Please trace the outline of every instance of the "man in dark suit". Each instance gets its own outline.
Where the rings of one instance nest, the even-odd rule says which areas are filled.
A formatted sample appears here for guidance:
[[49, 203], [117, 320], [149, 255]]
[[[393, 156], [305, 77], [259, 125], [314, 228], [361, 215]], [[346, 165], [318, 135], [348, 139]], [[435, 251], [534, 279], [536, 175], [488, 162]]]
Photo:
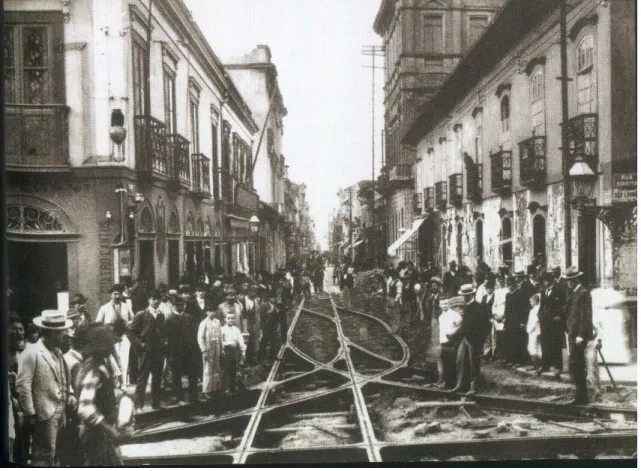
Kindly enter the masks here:
[[564, 276], [570, 292], [569, 308], [567, 322], [567, 329], [570, 353], [569, 368], [576, 387], [576, 394], [572, 404], [577, 405], [584, 405], [588, 403], [586, 379], [587, 374], [585, 352], [588, 341], [592, 340], [594, 336], [592, 317], [592, 300], [590, 294], [580, 281], [583, 274], [573, 267], [567, 270]]
[[199, 359], [201, 356], [197, 341], [197, 335], [199, 324], [193, 313], [187, 312], [183, 298], [177, 298], [175, 306], [176, 314], [166, 321], [165, 332], [167, 348], [166, 354], [172, 369], [172, 386], [175, 402], [180, 404], [184, 399], [182, 384], [182, 376], [188, 376], [188, 402], [195, 402], [198, 398], [197, 380], [201, 372]]
[[555, 367], [555, 377], [559, 378], [562, 370], [562, 351], [565, 338], [565, 290], [559, 285], [555, 283], [553, 273], [550, 271], [543, 276], [544, 289], [541, 298], [539, 314], [541, 333], [542, 361], [541, 367], [538, 371], [539, 376], [543, 371], [548, 371], [550, 366]]
[[457, 265], [455, 261], [451, 261], [449, 265], [449, 271], [444, 274], [443, 279], [443, 293], [446, 298], [457, 296], [458, 291], [460, 287], [460, 280], [457, 273]]
[[152, 378], [151, 387], [152, 405], [153, 409], [160, 409], [160, 398], [161, 384], [164, 360], [165, 334], [164, 315], [158, 311], [161, 294], [156, 289], [149, 291], [148, 300], [148, 307], [135, 316], [128, 329], [130, 340], [139, 353], [140, 365], [136, 388], [136, 409], [141, 410], [144, 406], [145, 391], [150, 374]]
[[505, 300], [504, 319], [503, 343], [505, 359], [508, 366], [512, 366], [517, 363], [518, 358], [517, 339], [526, 331], [521, 328], [519, 298], [516, 279], [514, 276], [507, 276], [506, 283], [508, 290]]
[[478, 392], [480, 376], [481, 356], [484, 342], [489, 333], [490, 325], [489, 318], [485, 308], [474, 300], [475, 290], [471, 284], [467, 284], [462, 286], [458, 294], [464, 297], [465, 304], [461, 329], [461, 333], [463, 338], [458, 348], [457, 361], [457, 365], [458, 377], [456, 387], [449, 392], [462, 392], [465, 386], [466, 372], [469, 370], [470, 388], [466, 395], [471, 396]]
[[518, 327], [513, 334], [511, 340], [514, 344], [515, 353], [514, 359], [517, 366], [523, 366], [527, 364], [529, 360], [529, 355], [527, 350], [528, 336], [526, 329], [529, 316], [529, 312], [531, 308], [530, 303], [530, 297], [538, 292], [537, 288], [530, 282], [529, 278], [524, 271], [515, 272], [515, 276], [519, 284], [516, 293], [516, 318], [518, 323]]

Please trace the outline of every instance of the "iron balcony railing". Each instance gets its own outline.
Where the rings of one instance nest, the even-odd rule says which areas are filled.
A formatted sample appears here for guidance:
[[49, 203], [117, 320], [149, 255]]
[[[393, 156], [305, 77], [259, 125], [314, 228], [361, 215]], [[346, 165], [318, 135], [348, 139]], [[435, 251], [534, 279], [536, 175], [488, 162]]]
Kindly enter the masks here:
[[169, 158], [170, 168], [169, 176], [171, 181], [178, 187], [183, 187], [187, 189], [191, 188], [191, 179], [189, 145], [189, 141], [179, 134], [171, 134], [167, 136], [167, 146]]
[[461, 173], [457, 173], [449, 176], [449, 196], [450, 204], [457, 207], [462, 205], [463, 195], [463, 179]]
[[442, 211], [446, 209], [447, 205], [447, 181], [440, 181], [435, 184], [435, 204], [438, 209]]
[[494, 193], [499, 194], [507, 194], [511, 192], [512, 186], [512, 151], [500, 151], [490, 155], [491, 165], [491, 188]]
[[539, 187], [545, 185], [546, 171], [546, 136], [532, 136], [532, 137], [519, 143], [520, 165], [520, 180], [522, 185], [528, 187]]
[[585, 113], [569, 119], [567, 132], [570, 158], [574, 159], [570, 163], [570, 169], [577, 155], [581, 154], [585, 162], [589, 164], [596, 173], [598, 161], [598, 115], [595, 113]]
[[5, 104], [5, 123], [4, 138], [5, 164], [9, 169], [14, 168], [41, 170], [67, 168], [69, 164], [68, 114], [70, 108], [65, 105], [59, 104], [32, 105], [28, 104]]
[[434, 194], [434, 187], [426, 187], [423, 192], [424, 202], [424, 212], [429, 213], [433, 211], [435, 207]]
[[482, 164], [470, 163], [466, 165], [466, 183], [467, 199], [472, 202], [478, 203], [482, 198]]
[[192, 154], [192, 163], [193, 173], [192, 190], [198, 197], [205, 198], [211, 198], [210, 171], [210, 159], [202, 153]]
[[166, 149], [166, 141], [165, 126], [162, 122], [151, 116], [145, 115], [134, 116], [135, 148], [136, 170], [150, 179], [153, 171], [163, 175], [168, 175], [168, 163]]

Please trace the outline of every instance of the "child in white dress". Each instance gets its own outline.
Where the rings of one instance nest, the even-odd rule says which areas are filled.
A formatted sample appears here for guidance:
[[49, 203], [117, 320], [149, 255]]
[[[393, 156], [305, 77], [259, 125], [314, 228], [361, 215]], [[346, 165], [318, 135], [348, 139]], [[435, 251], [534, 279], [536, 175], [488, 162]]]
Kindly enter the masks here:
[[542, 355], [541, 346], [541, 334], [539, 317], [540, 297], [538, 294], [534, 294], [530, 299], [531, 310], [530, 311], [526, 330], [528, 334], [528, 352], [532, 359], [535, 369], [538, 369]]

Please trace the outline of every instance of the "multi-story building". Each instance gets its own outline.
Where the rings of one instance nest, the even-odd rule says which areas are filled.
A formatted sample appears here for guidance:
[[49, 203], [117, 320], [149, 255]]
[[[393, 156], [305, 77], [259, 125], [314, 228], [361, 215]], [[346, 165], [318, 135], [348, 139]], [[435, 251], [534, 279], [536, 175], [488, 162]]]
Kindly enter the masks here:
[[227, 60], [225, 67], [247, 103], [260, 127], [260, 132], [253, 141], [253, 157], [252, 166], [255, 170], [255, 185], [260, 201], [259, 218], [262, 222], [260, 235], [261, 269], [272, 271], [286, 264], [286, 242], [284, 210], [285, 196], [285, 179], [288, 175], [284, 157], [281, 152], [282, 142], [284, 132], [283, 119], [287, 114], [278, 83], [276, 66], [271, 62], [271, 52], [268, 46], [260, 45], [244, 56]]
[[5, 150], [8, 275], [13, 294], [10, 306], [24, 316], [35, 316], [43, 309], [57, 307], [57, 292], [82, 293], [89, 298], [88, 309], [92, 313], [107, 299], [110, 284], [130, 278], [146, 279], [151, 285], [165, 283], [176, 286], [183, 275], [192, 280], [215, 268], [231, 272], [250, 269], [252, 239], [248, 219], [258, 211], [258, 197], [253, 188], [252, 143], [259, 128], [243, 99], [181, 0], [125, 0], [72, 2], [15, 0], [4, 2]]
[[[634, 1], [573, 0], [567, 3], [567, 78], [562, 73], [559, 1], [553, 0], [510, 0], [498, 14], [484, 35], [477, 41], [411, 127], [401, 142], [416, 149], [416, 193], [422, 194], [423, 203], [418, 242], [436, 266], [446, 266], [451, 259], [474, 269], [479, 258], [495, 269], [506, 261], [515, 270], [523, 270], [537, 256], [551, 267], [567, 268], [565, 231], [569, 230], [571, 263], [585, 273], [587, 284], [636, 289], [636, 86], [634, 82]], [[568, 83], [568, 120], [563, 120], [562, 78]], [[563, 128], [567, 133], [566, 167], [563, 163]], [[566, 207], [570, 207], [570, 225], [566, 224]], [[573, 205], [564, 204], [567, 195]]]
[[287, 243], [286, 247], [287, 259], [288, 261], [293, 259], [300, 260], [302, 256], [307, 255], [315, 250], [315, 239], [313, 229], [313, 222], [310, 218], [309, 211], [309, 206], [306, 200], [305, 196], [306, 184], [297, 184], [286, 178], [285, 183], [285, 197], [286, 231]]
[[[393, 243], [412, 225], [414, 193], [414, 176], [412, 172], [415, 152], [401, 143], [401, 139], [415, 118], [421, 106], [435, 95], [448, 75], [452, 72], [466, 51], [481, 35], [504, 0], [433, 0], [429, 1], [409, 0], [382, 0], [373, 28], [382, 37], [385, 54], [385, 83], [384, 90], [385, 122], [384, 134], [385, 160], [378, 182], [378, 190], [384, 198], [387, 215], [384, 230], [387, 243]], [[416, 246], [405, 245], [402, 251], [395, 251], [392, 260], [397, 261], [404, 257], [415, 258]]]

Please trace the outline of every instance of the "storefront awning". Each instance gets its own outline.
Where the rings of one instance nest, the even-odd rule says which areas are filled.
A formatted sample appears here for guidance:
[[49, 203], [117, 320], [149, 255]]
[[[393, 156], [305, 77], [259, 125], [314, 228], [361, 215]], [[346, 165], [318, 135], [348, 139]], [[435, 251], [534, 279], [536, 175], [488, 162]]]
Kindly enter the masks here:
[[411, 228], [403, 234], [402, 233], [401, 237], [388, 247], [387, 252], [389, 256], [394, 256], [397, 250], [406, 242], [417, 232], [421, 225], [427, 218], [426, 218], [422, 218], [414, 220]]

